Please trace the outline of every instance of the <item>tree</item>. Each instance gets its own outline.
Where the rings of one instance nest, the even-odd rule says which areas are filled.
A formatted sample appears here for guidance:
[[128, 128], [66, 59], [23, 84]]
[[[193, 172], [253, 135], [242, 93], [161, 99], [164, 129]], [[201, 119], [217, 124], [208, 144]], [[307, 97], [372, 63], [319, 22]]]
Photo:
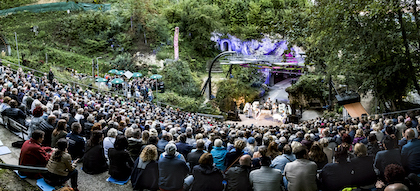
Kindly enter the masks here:
[[360, 93], [366, 93], [372, 90], [375, 96], [382, 102], [390, 102], [394, 109], [398, 109], [396, 102], [401, 101], [403, 96], [409, 91], [417, 81], [414, 71], [418, 68], [412, 62], [413, 51], [410, 47], [412, 43], [407, 35], [404, 35], [404, 29], [408, 35], [407, 29], [413, 29], [411, 20], [408, 12], [403, 12], [403, 6], [400, 1], [383, 0], [377, 1], [360, 1], [356, 2], [349, 0], [336, 1], [330, 0], [319, 0], [312, 9], [312, 18], [308, 26], [310, 35], [306, 40], [308, 47], [307, 53], [308, 57], [308, 61], [316, 64], [323, 74], [336, 75], [345, 75], [347, 83]]
[[163, 80], [165, 84], [165, 87], [168, 87], [168, 89], [182, 96], [196, 97], [200, 96], [200, 86], [201, 80], [197, 77], [196, 73], [193, 73], [189, 67], [188, 63], [184, 61], [177, 61], [172, 63], [167, 64], [163, 70]]

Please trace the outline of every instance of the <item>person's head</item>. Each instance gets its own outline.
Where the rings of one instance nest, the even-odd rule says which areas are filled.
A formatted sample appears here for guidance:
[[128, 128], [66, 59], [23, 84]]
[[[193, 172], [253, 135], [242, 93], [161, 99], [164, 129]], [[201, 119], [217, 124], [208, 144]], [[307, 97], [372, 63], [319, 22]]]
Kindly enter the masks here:
[[56, 120], [56, 116], [54, 115], [49, 115], [47, 119], [47, 122], [52, 125], [53, 124], [54, 124]]
[[264, 156], [260, 158], [260, 162], [261, 166], [270, 166], [271, 162], [271, 160], [268, 156]]
[[123, 150], [127, 148], [128, 147], [128, 143], [127, 138], [123, 135], [117, 135], [114, 145], [114, 148], [117, 150]]
[[377, 139], [375, 134], [369, 134], [368, 138], [369, 142], [373, 143], [378, 141], [377, 140]]
[[38, 107], [36, 107], [33, 111], [33, 116], [36, 117], [41, 117], [43, 114], [42, 107], [40, 106]]
[[213, 165], [213, 158], [212, 154], [208, 153], [203, 153], [205, 154], [202, 154], [198, 161], [200, 165], [204, 165], [209, 166]]
[[89, 145], [92, 146], [99, 145], [99, 144], [102, 140], [103, 139], [103, 135], [102, 131], [98, 130], [94, 130], [96, 131], [93, 131], [91, 136], [88, 142]]
[[395, 184], [391, 184], [387, 186], [384, 190], [385, 191], [409, 191], [409, 188], [405, 185], [401, 183], [393, 183]]
[[197, 140], [196, 142], [196, 146], [197, 150], [204, 150], [205, 144], [203, 140]]
[[32, 132], [32, 139], [36, 140], [37, 142], [41, 144], [44, 139], [44, 137], [45, 133], [43, 131], [39, 130], [34, 130], [36, 131]]
[[400, 165], [394, 164], [390, 164], [386, 166], [384, 171], [384, 175], [386, 182], [391, 184], [394, 183], [401, 183], [404, 181], [405, 177], [405, 172], [404, 168]]
[[118, 131], [116, 129], [112, 128], [108, 130], [107, 135], [109, 137], [113, 137], [114, 138], [118, 135]]
[[240, 159], [239, 160], [239, 164], [245, 166], [251, 166], [251, 161], [252, 163], [251, 156], [249, 155], [242, 155]]
[[67, 139], [63, 138], [62, 138], [58, 140], [56, 146], [57, 144], [57, 149], [61, 151], [65, 151], [66, 150], [68, 146], [68, 142]]
[[409, 128], [405, 131], [405, 135], [408, 141], [409, 140], [416, 138], [415, 137], [415, 133], [413, 129]]
[[361, 143], [357, 143], [354, 148], [354, 154], [358, 157], [362, 157], [366, 156], [367, 152], [367, 149], [365, 145]]
[[60, 131], [65, 131], [67, 126], [67, 124], [66, 120], [62, 119], [60, 119], [57, 123], [57, 130]]
[[214, 146], [217, 147], [222, 147], [222, 145], [223, 143], [221, 139], [216, 139], [214, 142]]
[[138, 129], [134, 129], [133, 132], [132, 136], [133, 134], [133, 138], [138, 139], [141, 137], [141, 133], [140, 129], [136, 128]]
[[153, 161], [157, 160], [158, 156], [158, 154], [157, 149], [155, 145], [147, 145], [142, 151], [140, 155], [140, 160], [141, 158], [143, 162], [149, 161]]
[[355, 137], [363, 137], [364, 134], [362, 129], [357, 129], [356, 132]]
[[9, 103], [10, 107], [12, 108], [16, 108], [18, 106], [18, 102], [14, 100], [11, 100]]
[[397, 145], [397, 140], [395, 136], [385, 136], [383, 140], [383, 144], [386, 150], [394, 149]]
[[283, 148], [283, 154], [292, 154], [292, 149], [289, 144], [286, 144]]
[[305, 147], [306, 146], [301, 145], [296, 147], [293, 150], [294, 155], [295, 153], [296, 159], [306, 159], [307, 157], [307, 151]]
[[239, 139], [235, 141], [234, 146], [236, 150], [243, 150], [244, 149], [246, 145], [244, 141]]
[[348, 153], [347, 148], [343, 147], [339, 146], [341, 147], [337, 147], [334, 153], [335, 161], [339, 163], [343, 163], [347, 161]]
[[171, 156], [175, 155], [175, 154], [177, 150], [176, 145], [172, 143], [168, 143], [165, 147], [165, 151], [167, 155]]
[[82, 128], [80, 124], [81, 123], [76, 122], [74, 123], [73, 123], [71, 127], [72, 131], [72, 133], [79, 134], [81, 132]]

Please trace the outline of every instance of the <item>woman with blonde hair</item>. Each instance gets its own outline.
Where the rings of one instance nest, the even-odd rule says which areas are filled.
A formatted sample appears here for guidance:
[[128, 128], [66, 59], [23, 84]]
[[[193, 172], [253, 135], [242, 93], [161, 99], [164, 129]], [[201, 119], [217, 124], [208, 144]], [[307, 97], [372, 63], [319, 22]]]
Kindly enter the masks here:
[[363, 130], [361, 129], [357, 129], [356, 132], [355, 136], [352, 143], [353, 144], [359, 143], [361, 140], [365, 139]]
[[373, 131], [369, 133], [371, 134], [375, 134], [378, 141], [382, 141], [383, 137], [384, 137], [384, 133], [381, 131], [382, 129], [380, 124], [382, 123], [378, 123], [376, 124], [372, 127]]
[[360, 143], [357, 143], [354, 147], [354, 153], [356, 156], [356, 158], [352, 158], [350, 164], [353, 168], [353, 181], [355, 185], [356, 186], [360, 187], [361, 186], [373, 185], [375, 182], [377, 178], [376, 174], [373, 167], [374, 157], [372, 156], [367, 156], [367, 148], [364, 144]]
[[146, 189], [151, 190], [159, 190], [158, 181], [159, 178], [158, 173], [158, 165], [157, 161], [158, 154], [156, 146], [152, 145], [149, 145], [144, 148], [139, 157], [135, 161], [133, 170], [131, 174], [131, 181], [133, 190], [142, 190]]

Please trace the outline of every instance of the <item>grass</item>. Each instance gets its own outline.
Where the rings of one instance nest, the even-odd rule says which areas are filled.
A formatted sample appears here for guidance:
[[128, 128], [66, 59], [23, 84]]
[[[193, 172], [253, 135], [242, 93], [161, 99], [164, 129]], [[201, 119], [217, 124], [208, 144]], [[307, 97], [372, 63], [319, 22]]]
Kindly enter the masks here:
[[[37, 191], [41, 190], [39, 188], [28, 183], [28, 182], [19, 178], [13, 171], [5, 169], [0, 169], [0, 191], [17, 191], [15, 190], [24, 191]], [[4, 162], [0, 160], [0, 164]]]

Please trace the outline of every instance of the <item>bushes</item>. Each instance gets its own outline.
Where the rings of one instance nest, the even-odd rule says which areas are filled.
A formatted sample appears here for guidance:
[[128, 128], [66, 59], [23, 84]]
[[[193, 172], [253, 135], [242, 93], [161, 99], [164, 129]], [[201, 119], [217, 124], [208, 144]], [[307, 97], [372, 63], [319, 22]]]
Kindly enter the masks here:
[[166, 93], [158, 94], [157, 96], [157, 100], [164, 103], [176, 106], [181, 108], [185, 111], [196, 112], [210, 114], [215, 114], [217, 115], [221, 113], [215, 109], [210, 103], [205, 104], [203, 103], [203, 99], [198, 99], [186, 96], [182, 96], [176, 93], [172, 92], [164, 92]]
[[217, 94], [216, 98], [216, 101], [218, 104], [221, 111], [223, 111], [227, 112], [232, 109], [232, 105], [235, 100], [239, 105], [239, 102], [251, 102], [258, 97], [258, 93], [259, 93], [257, 88], [252, 88], [249, 84], [239, 80], [240, 79], [229, 79], [227, 80], [219, 81]]
[[172, 63], [167, 64], [163, 71], [163, 81], [165, 82], [165, 86], [169, 89], [178, 94], [185, 96], [196, 97], [200, 96], [200, 86], [201, 80], [197, 77], [196, 73], [193, 73], [189, 67], [188, 63], [184, 61], [177, 61]]
[[315, 99], [321, 101], [321, 103], [325, 100], [326, 100], [328, 94], [327, 93], [328, 89], [327, 88], [327, 83], [325, 83], [323, 78], [322, 76], [314, 75], [302, 75], [296, 83], [286, 89], [286, 90], [289, 94], [290, 103], [292, 104], [296, 104], [304, 106], [309, 106], [309, 101], [313, 99]]
[[1, 1], [0, 2], [0, 10], [12, 8], [21, 6], [36, 2], [36, 0], [3, 0]]

